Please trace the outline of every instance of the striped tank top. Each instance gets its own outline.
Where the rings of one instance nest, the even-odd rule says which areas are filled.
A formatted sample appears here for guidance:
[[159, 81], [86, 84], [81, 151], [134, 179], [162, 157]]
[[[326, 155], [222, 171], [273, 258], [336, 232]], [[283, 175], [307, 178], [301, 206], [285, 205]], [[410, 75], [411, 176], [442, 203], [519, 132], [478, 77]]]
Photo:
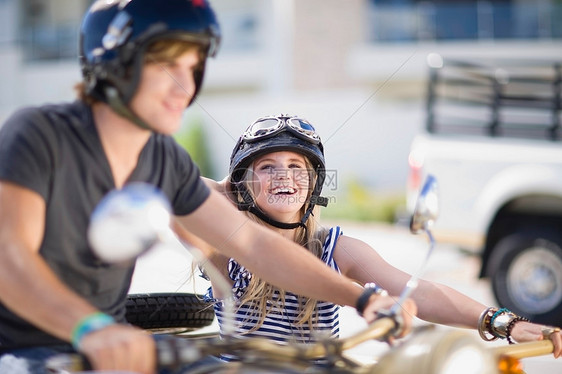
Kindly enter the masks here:
[[[297, 295], [286, 291], [284, 308], [278, 307], [269, 308], [263, 324], [257, 330], [249, 332], [260, 319], [252, 313], [251, 305], [245, 304], [238, 308], [235, 315], [235, 335], [239, 337], [258, 337], [270, 339], [282, 344], [295, 343], [311, 343], [321, 338], [332, 337], [339, 338], [339, 312], [340, 306], [329, 302], [317, 301], [317, 319], [312, 331], [307, 323], [297, 325], [299, 312]], [[232, 290], [235, 301], [239, 300], [244, 294], [249, 284], [252, 274], [233, 259], [230, 259], [228, 267], [229, 276], [234, 281]], [[337, 241], [342, 232], [339, 226], [331, 228], [323, 246], [323, 251], [321, 260], [333, 269], [339, 272], [339, 268], [333, 258], [334, 249]], [[213, 298], [211, 289], [209, 289], [206, 299], [214, 302], [215, 311], [219, 324], [221, 336], [223, 334], [224, 316], [221, 301]], [[229, 360], [228, 356], [223, 358]], [[275, 296], [279, 296], [278, 291]]]

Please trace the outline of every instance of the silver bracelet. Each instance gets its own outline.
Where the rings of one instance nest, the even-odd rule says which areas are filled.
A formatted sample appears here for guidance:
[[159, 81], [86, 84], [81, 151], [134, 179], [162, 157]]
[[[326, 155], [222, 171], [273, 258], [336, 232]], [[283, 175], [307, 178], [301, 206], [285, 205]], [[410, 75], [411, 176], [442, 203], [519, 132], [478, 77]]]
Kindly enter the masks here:
[[489, 307], [482, 312], [479, 317], [478, 324], [478, 331], [481, 338], [485, 341], [493, 341], [499, 338], [492, 334], [490, 330], [490, 323], [492, 316], [499, 310], [493, 307]]
[[491, 329], [494, 335], [498, 336], [501, 338], [505, 338], [508, 336], [508, 332], [507, 328], [510, 324], [517, 316], [513, 313], [509, 311], [503, 311], [492, 320]]

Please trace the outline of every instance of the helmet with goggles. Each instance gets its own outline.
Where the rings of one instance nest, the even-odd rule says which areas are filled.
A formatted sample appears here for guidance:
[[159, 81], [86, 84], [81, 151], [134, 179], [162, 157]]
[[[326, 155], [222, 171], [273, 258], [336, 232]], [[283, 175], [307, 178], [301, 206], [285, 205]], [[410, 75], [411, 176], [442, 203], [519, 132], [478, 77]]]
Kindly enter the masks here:
[[80, 60], [86, 94], [107, 103], [118, 113], [144, 127], [143, 123], [127, 108], [138, 87], [145, 54], [147, 47], [157, 40], [176, 40], [194, 43], [200, 45], [202, 59], [200, 66], [194, 73], [196, 89], [191, 101], [194, 99], [202, 84], [206, 56], [215, 56], [220, 40], [220, 31], [215, 15], [206, 0], [98, 0], [92, 4], [83, 19], [80, 32]]
[[[323, 146], [321, 140], [314, 127], [306, 120], [295, 116], [279, 115], [280, 116], [263, 117], [258, 119], [248, 127], [239, 139], [231, 155], [229, 173], [232, 192], [239, 194], [243, 200], [238, 202], [239, 210], [246, 210], [254, 214], [271, 225], [284, 229], [291, 229], [304, 225], [316, 205], [327, 206], [327, 199], [320, 196], [323, 184], [326, 176]], [[243, 182], [246, 173], [252, 162], [260, 156], [279, 151], [292, 151], [303, 155], [310, 161], [316, 175], [316, 180], [305, 213], [300, 222], [288, 223], [276, 221], [266, 215], [256, 204]]]

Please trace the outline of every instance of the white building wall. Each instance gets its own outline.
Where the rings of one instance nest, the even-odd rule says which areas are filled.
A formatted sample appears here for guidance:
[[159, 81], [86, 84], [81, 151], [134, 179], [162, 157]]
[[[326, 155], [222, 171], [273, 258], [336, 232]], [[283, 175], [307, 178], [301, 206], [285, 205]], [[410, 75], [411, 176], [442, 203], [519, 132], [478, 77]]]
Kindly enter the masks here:
[[[309, 0], [307, 4], [293, 0], [236, 0], [214, 0], [213, 4], [225, 26], [224, 33], [244, 21], [246, 12], [258, 13], [258, 35], [243, 40], [248, 44], [221, 50], [217, 58], [209, 62], [204, 87], [196, 105], [187, 111], [186, 118], [201, 118], [207, 126], [215, 167], [219, 174], [224, 176], [232, 147], [238, 135], [254, 119], [263, 115], [283, 112], [302, 115], [316, 124], [327, 146], [328, 168], [337, 169], [340, 183], [354, 176], [375, 188], [404, 188], [407, 170], [406, 163], [410, 141], [423, 124], [423, 96], [425, 92], [426, 56], [432, 51], [456, 57], [522, 57], [562, 59], [562, 43], [547, 40], [527, 42], [494, 43], [488, 42], [381, 45], [365, 44], [361, 35], [364, 0], [351, 0], [344, 11], [338, 8], [342, 1]], [[16, 38], [13, 31], [17, 17], [16, 1], [0, 1], [0, 121], [19, 107], [71, 100], [75, 97], [72, 87], [80, 78], [78, 62], [73, 60], [36, 63], [24, 62], [18, 44], [3, 42]], [[315, 13], [313, 5], [325, 8]]]

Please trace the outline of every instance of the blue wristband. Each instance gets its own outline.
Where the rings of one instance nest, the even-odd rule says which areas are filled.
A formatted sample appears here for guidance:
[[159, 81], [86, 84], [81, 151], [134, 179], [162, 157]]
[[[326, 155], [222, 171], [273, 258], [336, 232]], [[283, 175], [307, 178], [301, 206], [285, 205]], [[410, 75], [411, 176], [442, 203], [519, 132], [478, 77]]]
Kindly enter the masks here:
[[88, 334], [104, 328], [108, 326], [116, 323], [114, 319], [110, 316], [101, 312], [96, 312], [85, 317], [77, 323], [72, 332], [71, 342], [74, 348], [79, 352], [81, 340]]

